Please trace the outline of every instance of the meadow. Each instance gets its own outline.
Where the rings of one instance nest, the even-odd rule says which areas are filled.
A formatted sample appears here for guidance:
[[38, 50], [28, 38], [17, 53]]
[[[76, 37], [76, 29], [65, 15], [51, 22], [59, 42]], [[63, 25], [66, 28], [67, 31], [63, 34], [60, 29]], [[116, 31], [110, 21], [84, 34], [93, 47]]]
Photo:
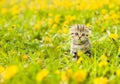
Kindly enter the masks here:
[[[120, 25], [120, 0], [0, 0], [0, 59], [0, 84], [59, 84], [120, 84]], [[69, 29], [71, 25], [78, 24], [83, 24], [87, 26], [92, 30], [90, 38], [92, 45], [92, 54], [91, 58], [85, 55], [81, 52], [77, 52], [80, 57], [77, 61], [73, 61], [70, 52], [70, 46], [71, 38], [69, 33]]]

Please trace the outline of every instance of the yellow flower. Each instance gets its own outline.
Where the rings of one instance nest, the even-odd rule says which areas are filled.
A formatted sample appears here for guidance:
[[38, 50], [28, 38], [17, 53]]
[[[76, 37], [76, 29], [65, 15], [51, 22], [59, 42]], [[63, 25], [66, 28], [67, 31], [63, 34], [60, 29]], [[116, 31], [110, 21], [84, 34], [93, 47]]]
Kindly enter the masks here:
[[62, 82], [68, 82], [69, 80], [69, 79], [66, 73], [64, 72], [61, 73], [61, 78]]
[[7, 8], [2, 8], [1, 12], [3, 13], [1, 14], [6, 14], [7, 12]]
[[3, 66], [0, 66], [0, 73], [2, 73], [5, 69]]
[[118, 35], [116, 34], [110, 34], [110, 38], [115, 39], [113, 40], [117, 40], [118, 39]]
[[79, 51], [77, 54], [78, 56], [82, 56], [83, 54], [83, 52]]
[[71, 16], [71, 18], [69, 18], [73, 21], [76, 20], [76, 16]]
[[12, 65], [8, 67], [7, 67], [4, 72], [1, 73], [1, 76], [6, 80], [7, 80], [13, 77], [18, 71], [18, 67], [16, 65]]
[[28, 55], [23, 55], [22, 59], [23, 57], [23, 61], [24, 59], [25, 61], [29, 59]]
[[13, 15], [18, 14], [22, 11], [21, 10], [19, 6], [18, 5], [14, 5], [10, 10], [10, 11]]
[[108, 83], [108, 79], [106, 77], [102, 78], [104, 77], [99, 77], [94, 79], [94, 84], [107, 84]]
[[64, 25], [68, 25], [70, 23], [69, 20], [65, 20], [67, 21], [64, 21]]
[[91, 26], [91, 24], [89, 23], [86, 25], [89, 29]]
[[99, 67], [103, 67], [107, 65], [109, 63], [106, 61], [102, 61], [99, 63]]
[[53, 16], [53, 14], [52, 13], [48, 13], [48, 16]]
[[51, 41], [51, 40], [48, 36], [46, 37], [45, 38], [45, 42], [46, 42], [50, 43]]
[[63, 29], [63, 30], [65, 34], [68, 34], [69, 32], [70, 31], [66, 28]]
[[54, 21], [57, 23], [61, 22], [60, 21], [60, 15], [56, 15]]
[[48, 25], [51, 26], [54, 22], [55, 21], [51, 18], [49, 19], [48, 20]]
[[80, 57], [77, 62], [77, 64], [80, 64], [82, 62], [83, 58], [81, 57]]
[[66, 72], [66, 73], [68, 77], [72, 77], [73, 73], [71, 69], [67, 69]]
[[102, 62], [103, 61], [107, 60], [107, 57], [104, 53], [101, 57]]
[[37, 30], [38, 30], [40, 26], [42, 23], [43, 22], [39, 21], [34, 25], [34, 29]]
[[86, 75], [87, 75], [85, 71], [81, 70], [76, 71], [73, 75], [73, 79], [77, 82], [81, 83], [86, 79]]
[[106, 8], [105, 10], [104, 8], [101, 12], [103, 13], [101, 14], [106, 14], [107, 12]]
[[53, 24], [52, 29], [53, 29], [57, 28], [57, 24]]
[[39, 72], [38, 73], [36, 76], [36, 81], [39, 82], [43, 80], [44, 78], [48, 76], [49, 72], [47, 69], [44, 69]]
[[57, 32], [58, 34], [62, 34], [62, 30], [60, 28]]
[[41, 64], [42, 62], [39, 58], [37, 61], [37, 64]]
[[120, 69], [116, 70], [116, 74], [119, 78], [120, 76]]

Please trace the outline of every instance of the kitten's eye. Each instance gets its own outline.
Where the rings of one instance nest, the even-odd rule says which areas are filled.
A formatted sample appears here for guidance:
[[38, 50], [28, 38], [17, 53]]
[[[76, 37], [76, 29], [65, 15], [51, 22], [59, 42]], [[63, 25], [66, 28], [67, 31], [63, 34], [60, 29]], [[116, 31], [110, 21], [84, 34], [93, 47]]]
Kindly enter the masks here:
[[88, 34], [85, 35], [88, 36]]
[[75, 33], [71, 33], [71, 35], [73, 34]]
[[85, 33], [82, 33], [82, 36], [85, 36]]
[[78, 35], [78, 33], [75, 33], [75, 35]]

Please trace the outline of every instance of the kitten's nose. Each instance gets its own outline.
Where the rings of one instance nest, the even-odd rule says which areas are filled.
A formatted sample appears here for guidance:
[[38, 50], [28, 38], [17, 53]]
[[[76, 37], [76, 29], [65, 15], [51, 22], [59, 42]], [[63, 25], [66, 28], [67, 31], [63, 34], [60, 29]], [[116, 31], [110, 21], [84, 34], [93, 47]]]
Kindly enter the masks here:
[[81, 36], [79, 36], [79, 39], [81, 39]]

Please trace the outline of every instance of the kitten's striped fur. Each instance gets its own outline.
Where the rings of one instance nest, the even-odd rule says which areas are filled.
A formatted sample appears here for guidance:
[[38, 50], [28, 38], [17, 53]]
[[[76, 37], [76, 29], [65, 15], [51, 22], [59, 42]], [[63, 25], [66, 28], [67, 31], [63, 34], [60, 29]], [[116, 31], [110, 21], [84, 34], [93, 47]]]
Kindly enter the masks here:
[[83, 25], [79, 24], [76, 24], [70, 27], [70, 33], [72, 38], [71, 47], [70, 51], [74, 58], [78, 58], [77, 54], [78, 52], [79, 51], [80, 51], [90, 56], [91, 54], [91, 44], [89, 38], [90, 29], [87, 27]]

